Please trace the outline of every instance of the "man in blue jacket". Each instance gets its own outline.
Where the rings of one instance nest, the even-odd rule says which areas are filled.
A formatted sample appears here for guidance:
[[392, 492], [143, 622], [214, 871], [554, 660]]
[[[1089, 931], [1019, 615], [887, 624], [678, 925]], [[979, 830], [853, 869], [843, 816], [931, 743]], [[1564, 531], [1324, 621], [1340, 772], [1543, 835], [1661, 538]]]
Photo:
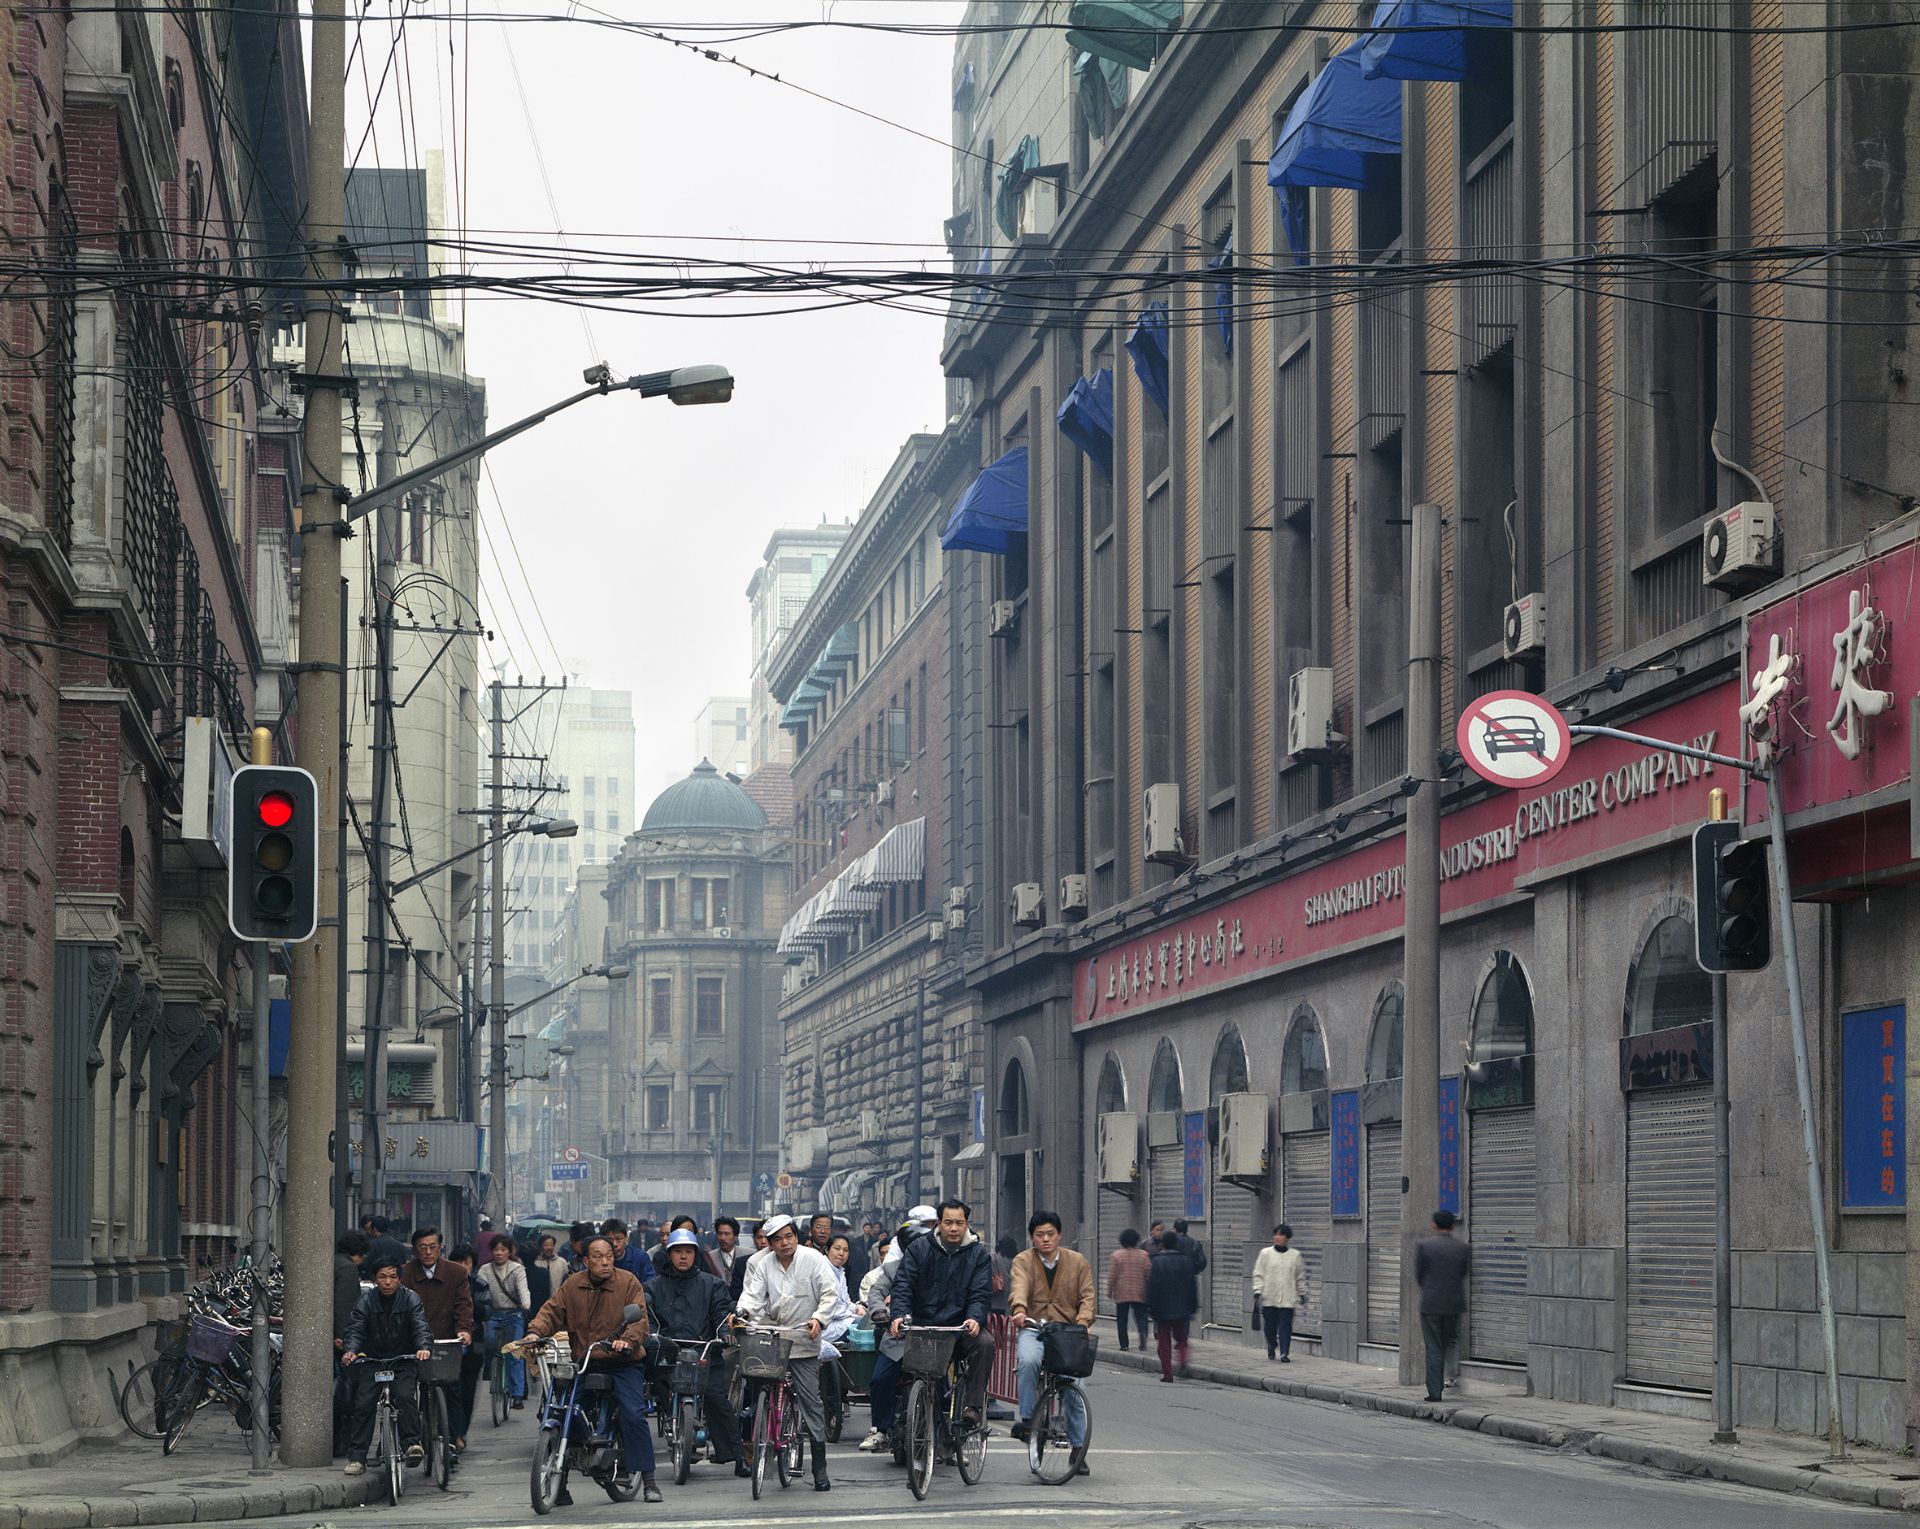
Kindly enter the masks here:
[[906, 1251], [887, 1303], [894, 1319], [890, 1331], [897, 1338], [903, 1325], [962, 1326], [967, 1330], [957, 1343], [957, 1354], [964, 1370], [963, 1417], [970, 1428], [983, 1422], [994, 1351], [993, 1337], [985, 1328], [991, 1297], [991, 1254], [969, 1226], [970, 1208], [963, 1200], [951, 1199], [939, 1203], [936, 1235], [918, 1237]]
[[613, 1249], [615, 1265], [635, 1275], [645, 1287], [657, 1277], [657, 1270], [643, 1247], [631, 1241], [626, 1223], [618, 1218], [610, 1218], [602, 1223], [602, 1234], [608, 1238]]

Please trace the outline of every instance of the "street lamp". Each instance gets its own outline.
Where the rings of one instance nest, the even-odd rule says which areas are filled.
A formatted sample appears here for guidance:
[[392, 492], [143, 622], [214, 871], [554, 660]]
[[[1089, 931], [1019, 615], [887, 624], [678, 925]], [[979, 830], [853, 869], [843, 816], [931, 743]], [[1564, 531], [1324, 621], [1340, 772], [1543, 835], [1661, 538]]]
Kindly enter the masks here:
[[502, 833], [488, 836], [472, 846], [402, 880], [388, 884], [389, 897], [408, 890], [461, 861], [479, 853], [494, 844], [523, 832], [540, 834], [550, 838], [568, 838], [578, 835], [578, 823], [569, 819], [529, 819], [511, 826]]
[[504, 1017], [508, 1019], [531, 1008], [588, 977], [599, 977], [611, 980], [621, 980], [630, 976], [630, 968], [624, 965], [602, 965], [583, 967], [579, 974], [507, 1010]]

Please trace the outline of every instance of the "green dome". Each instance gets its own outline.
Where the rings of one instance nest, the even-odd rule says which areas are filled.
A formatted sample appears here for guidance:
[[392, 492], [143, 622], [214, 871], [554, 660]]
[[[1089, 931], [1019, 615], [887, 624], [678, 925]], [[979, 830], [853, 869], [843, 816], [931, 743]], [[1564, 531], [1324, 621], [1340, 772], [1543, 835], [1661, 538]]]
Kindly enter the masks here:
[[646, 810], [640, 827], [643, 832], [675, 832], [685, 830], [727, 830], [755, 832], [765, 829], [768, 821], [763, 811], [741, 787], [720, 773], [704, 758], [688, 777], [663, 791]]

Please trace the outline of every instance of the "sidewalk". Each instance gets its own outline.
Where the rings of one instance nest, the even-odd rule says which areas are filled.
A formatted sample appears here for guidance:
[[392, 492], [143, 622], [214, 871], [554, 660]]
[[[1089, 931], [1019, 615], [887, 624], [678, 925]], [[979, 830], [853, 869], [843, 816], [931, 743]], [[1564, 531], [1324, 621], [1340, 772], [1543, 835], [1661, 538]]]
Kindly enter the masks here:
[[230, 1420], [209, 1411], [171, 1456], [163, 1455], [160, 1443], [131, 1438], [111, 1447], [81, 1448], [53, 1467], [6, 1471], [0, 1478], [0, 1529], [82, 1529], [86, 1526], [144, 1525], [271, 1516], [359, 1506], [366, 1498], [371, 1477], [345, 1478], [338, 1462], [324, 1469], [290, 1469], [276, 1465], [269, 1476], [252, 1477], [247, 1445]]
[[[1482, 1381], [1469, 1380], [1466, 1392], [1434, 1405], [1425, 1401], [1423, 1388], [1399, 1386], [1395, 1372], [1298, 1354], [1286, 1366], [1266, 1360], [1263, 1349], [1226, 1343], [1195, 1341], [1188, 1378], [1426, 1420], [1549, 1448], [1578, 1450], [1611, 1460], [1783, 1492], [1800, 1492], [1848, 1503], [1920, 1512], [1920, 1460], [1861, 1445], [1849, 1460], [1827, 1463], [1823, 1439], [1742, 1428], [1736, 1445], [1714, 1445], [1712, 1423], [1650, 1413], [1545, 1401]], [[1158, 1373], [1158, 1359], [1151, 1350], [1120, 1352], [1112, 1345], [1110, 1329], [1102, 1335], [1100, 1358], [1106, 1363]]]

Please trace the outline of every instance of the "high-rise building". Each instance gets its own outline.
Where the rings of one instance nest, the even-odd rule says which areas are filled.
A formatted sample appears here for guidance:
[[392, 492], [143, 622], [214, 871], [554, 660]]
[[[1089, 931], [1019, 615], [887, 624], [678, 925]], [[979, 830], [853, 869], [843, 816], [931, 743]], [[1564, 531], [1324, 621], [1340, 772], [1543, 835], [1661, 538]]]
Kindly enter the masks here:
[[749, 711], [750, 707], [748, 697], [717, 696], [710, 699], [695, 718], [694, 744], [698, 757], [706, 757], [722, 774], [731, 774], [743, 780], [752, 770]]
[[781, 709], [768, 688], [768, 663], [772, 654], [796, 623], [810, 596], [824, 578], [836, 552], [852, 532], [851, 522], [822, 524], [808, 528], [781, 528], [772, 535], [746, 591], [750, 603], [752, 627], [752, 662], [749, 704], [749, 775], [768, 765], [787, 766], [793, 759], [792, 739], [779, 725]]

